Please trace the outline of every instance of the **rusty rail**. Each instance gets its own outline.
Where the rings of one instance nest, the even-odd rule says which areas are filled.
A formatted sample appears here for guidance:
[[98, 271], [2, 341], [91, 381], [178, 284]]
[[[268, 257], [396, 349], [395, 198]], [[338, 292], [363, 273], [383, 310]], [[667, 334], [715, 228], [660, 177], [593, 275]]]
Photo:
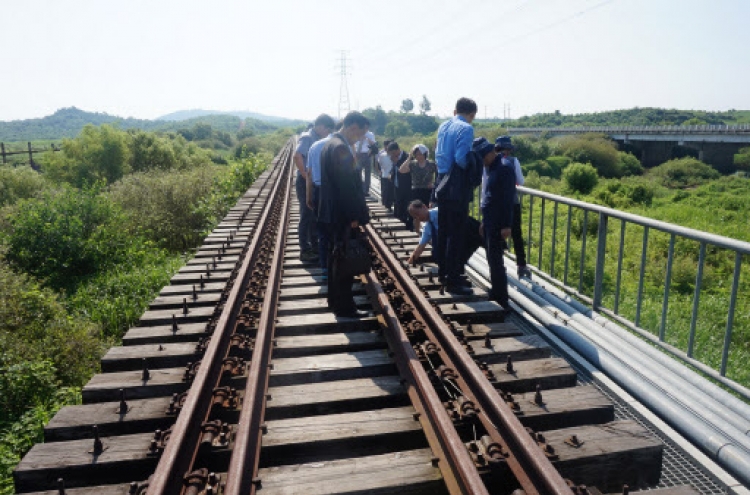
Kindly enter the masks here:
[[[205, 419], [210, 409], [212, 392], [219, 380], [223, 363], [219, 356], [224, 356], [228, 348], [232, 330], [236, 321], [245, 288], [245, 284], [259, 252], [265, 232], [269, 229], [269, 220], [272, 208], [268, 206], [259, 220], [257, 229], [246, 251], [246, 255], [238, 272], [236, 281], [230, 292], [202, 361], [207, 364], [199, 368], [181, 411], [175, 423], [155, 471], [148, 484], [148, 495], [174, 495], [181, 492], [184, 476], [189, 472], [197, 454], [197, 446], [202, 435], [200, 425]], [[280, 158], [285, 162], [269, 197], [270, 202], [274, 201], [284, 180], [288, 180], [290, 169], [285, 163], [291, 160], [292, 140]]]
[[449, 326], [431, 304], [372, 226], [367, 224], [366, 231], [373, 245], [386, 263], [393, 277], [398, 281], [414, 308], [413, 313], [425, 323], [424, 331], [433, 342], [438, 343], [446, 353], [447, 361], [445, 365], [459, 373], [454, 379], [464, 397], [478, 406], [477, 417], [491, 438], [506, 448], [508, 465], [527, 495], [542, 494], [569, 495], [572, 490], [547, 458], [545, 454], [526, 430], [455, 336]]

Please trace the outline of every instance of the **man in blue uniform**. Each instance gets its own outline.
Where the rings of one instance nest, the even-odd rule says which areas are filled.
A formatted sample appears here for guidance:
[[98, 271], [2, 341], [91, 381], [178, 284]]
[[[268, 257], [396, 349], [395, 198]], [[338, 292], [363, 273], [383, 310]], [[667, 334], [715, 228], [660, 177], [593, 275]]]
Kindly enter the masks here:
[[[466, 188], [461, 184], [456, 188], [451, 188], [449, 183], [458, 181], [468, 165], [474, 134], [471, 124], [477, 113], [477, 104], [469, 98], [460, 98], [456, 104], [453, 118], [441, 124], [438, 130], [436, 149], [436, 159], [438, 175], [435, 192], [439, 207], [437, 241], [435, 248], [440, 277], [445, 283], [449, 292], [460, 294], [472, 293], [462, 279], [463, 267], [460, 262], [465, 227], [468, 217], [468, 205], [471, 199], [471, 190]], [[452, 190], [452, 194], [443, 194], [440, 190]], [[453, 170], [456, 166], [459, 170]]]
[[515, 173], [513, 167], [503, 162], [502, 157], [495, 150], [493, 144], [483, 138], [476, 138], [473, 144], [473, 149], [482, 157], [484, 164], [481, 199], [482, 219], [482, 228], [492, 287], [489, 294], [490, 299], [496, 301], [505, 309], [509, 308], [507, 281], [507, 277], [503, 259], [503, 252], [506, 247], [506, 239], [510, 236], [513, 218], [513, 206], [515, 194]]
[[293, 158], [297, 171], [295, 187], [300, 209], [300, 217], [298, 225], [298, 232], [300, 251], [300, 259], [304, 261], [315, 261], [318, 257], [312, 245], [317, 244], [315, 237], [314, 222], [312, 212], [307, 206], [307, 174], [306, 163], [309, 150], [313, 143], [329, 135], [334, 127], [334, 120], [327, 114], [322, 114], [316, 118], [312, 128], [300, 136]]

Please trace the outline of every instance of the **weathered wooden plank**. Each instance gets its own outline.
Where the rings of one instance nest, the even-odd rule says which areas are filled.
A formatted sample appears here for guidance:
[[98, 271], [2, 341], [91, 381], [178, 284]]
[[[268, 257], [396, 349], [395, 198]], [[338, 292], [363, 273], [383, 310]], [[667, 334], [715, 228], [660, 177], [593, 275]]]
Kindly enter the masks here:
[[502, 321], [504, 314], [503, 308], [494, 301], [477, 301], [475, 302], [460, 302], [448, 304], [441, 304], [439, 307], [443, 315], [451, 319], [464, 323], [470, 320], [474, 323], [483, 322]]
[[267, 403], [266, 420], [340, 413], [409, 405], [409, 400], [398, 376], [390, 375], [346, 380], [342, 380], [274, 387], [269, 388], [270, 398]]
[[164, 396], [170, 396], [175, 393], [186, 391], [189, 385], [183, 381], [185, 367], [150, 370], [149, 380], [143, 380], [141, 371], [132, 371], [112, 373], [101, 373], [93, 376], [87, 384], [82, 388], [82, 398], [84, 403], [88, 403], [119, 400], [119, 389], [124, 389], [127, 397], [135, 399]]
[[269, 379], [269, 386], [281, 386], [335, 380], [342, 380], [396, 374], [395, 366], [385, 350], [371, 350], [358, 352], [291, 358], [275, 359]]
[[363, 331], [375, 329], [379, 326], [375, 317], [358, 318], [337, 317], [330, 313], [319, 313], [321, 314], [301, 315], [279, 317], [276, 329], [276, 336], [306, 335], [323, 332], [338, 332]]
[[107, 437], [101, 438], [105, 449], [99, 454], [93, 454], [93, 443], [91, 439], [36, 444], [16, 467], [13, 473], [17, 492], [24, 492], [57, 488], [57, 478], [64, 477], [67, 487], [109, 483], [125, 483], [135, 480], [146, 479], [153, 471], [159, 458], [147, 455], [150, 440], [154, 438], [152, 433], [119, 436], [111, 440]]
[[530, 336], [512, 337], [496, 339], [491, 339], [488, 348], [485, 341], [472, 341], [468, 343], [473, 352], [469, 352], [474, 358], [487, 363], [506, 363], [509, 356], [514, 362], [519, 361], [551, 357], [551, 351], [545, 340], [538, 336], [532, 335]]
[[[600, 425], [582, 426], [543, 432], [548, 444], [552, 445], [559, 458], [553, 462], [564, 477], [574, 480], [578, 484], [584, 484], [597, 487], [601, 490], [619, 490], [625, 483], [632, 487], [657, 484], [661, 473], [663, 444], [635, 421], [625, 420]], [[574, 447], [564, 442], [574, 434], [581, 443], [580, 447]]]
[[428, 449], [419, 449], [359, 458], [319, 462], [308, 464], [263, 468], [259, 472], [264, 495], [336, 495], [353, 494], [392, 495], [442, 495], [447, 493], [438, 468], [431, 464], [432, 452]]
[[[327, 285], [313, 285], [300, 287], [296, 286], [289, 288], [281, 289], [279, 297], [281, 301], [289, 301], [314, 297], [326, 296], [328, 292], [328, 288]], [[360, 295], [366, 293], [364, 286], [359, 283], [355, 283], [352, 288], [354, 295]]]
[[535, 392], [514, 395], [514, 399], [519, 408], [518, 418], [524, 425], [537, 431], [563, 428], [589, 424], [599, 424], [614, 421], [614, 404], [593, 386], [577, 386], [563, 389], [552, 389], [542, 391], [543, 405], [538, 405], [534, 402]]
[[139, 320], [139, 326], [151, 326], [167, 324], [172, 322], [174, 317], [179, 324], [190, 323], [206, 322], [211, 319], [215, 310], [214, 306], [202, 307], [189, 308], [188, 314], [184, 314], [181, 310], [176, 309], [156, 310], [149, 310], [145, 311]]
[[361, 332], [335, 333], [331, 334], [296, 336], [280, 337], [276, 339], [273, 354], [273, 358], [284, 358], [308, 355], [351, 352], [386, 348], [387, 346], [383, 338], [376, 331], [363, 331]]
[[306, 276], [292, 276], [285, 273], [285, 277], [282, 279], [281, 286], [290, 288], [293, 287], [301, 287], [318, 286], [325, 285], [326, 281], [322, 277], [320, 274], [313, 276], [308, 275]]
[[156, 343], [181, 342], [196, 342], [207, 335], [206, 330], [207, 323], [186, 323], [178, 324], [178, 329], [174, 331], [172, 325], [166, 325], [143, 327], [134, 327], [130, 328], [123, 338], [123, 345], [138, 345]]
[[101, 361], [102, 373], [132, 370], [142, 370], [144, 358], [150, 369], [176, 367], [184, 367], [189, 362], [193, 362], [200, 359], [200, 355], [196, 353], [196, 343], [169, 343], [165, 344], [150, 344], [115, 347], [110, 348]]
[[292, 277], [305, 277], [318, 276], [322, 275], [322, 268], [310, 265], [312, 266], [305, 268], [285, 268], [283, 271], [283, 278], [286, 279]]
[[400, 450], [408, 450], [426, 447], [426, 441], [419, 422], [414, 417], [414, 410], [411, 406], [349, 413], [267, 421], [268, 432], [263, 436], [263, 455], [261, 459], [262, 468], [274, 465], [328, 460], [346, 457], [380, 454]]
[[217, 305], [221, 298], [221, 293], [216, 292], [212, 293], [201, 293], [198, 286], [195, 287], [196, 292], [194, 298], [192, 293], [183, 295], [160, 296], [151, 301], [149, 305], [149, 309], [154, 310], [177, 309], [182, 310], [185, 303], [189, 308], [204, 306], [209, 306], [213, 307]]
[[199, 259], [211, 259], [214, 257], [225, 256], [241, 256], [243, 249], [239, 248], [226, 249], [222, 249], [218, 247], [207, 247], [205, 248], [201, 248], [194, 253], [194, 258]]
[[[291, 301], [281, 301], [278, 306], [277, 313], [279, 317], [283, 316], [298, 315], [307, 315], [330, 312], [326, 298], [308, 298], [306, 299]], [[373, 306], [366, 295], [354, 296], [354, 303], [360, 309], [369, 309]]]
[[[130, 495], [130, 484], [114, 484], [112, 485], [103, 485], [90, 487], [72, 488], [66, 488], [65, 493], [67, 495]], [[26, 495], [61, 495], [58, 489], [39, 492], [31, 492]]]
[[534, 391], [539, 384], [542, 390], [575, 386], [577, 379], [576, 373], [563, 358], [548, 358], [513, 363], [514, 373], [507, 373], [505, 364], [489, 364], [489, 368], [494, 373], [496, 380], [493, 385], [506, 392], [519, 393]]
[[454, 322], [460, 329], [466, 339], [470, 341], [484, 339], [489, 332], [490, 338], [499, 338], [517, 336], [524, 334], [514, 323], [507, 321], [500, 323], [482, 323], [461, 325], [456, 322]]
[[226, 288], [226, 283], [220, 282], [212, 282], [206, 283], [201, 288], [200, 283], [194, 284], [183, 284], [169, 285], [162, 288], [160, 292], [160, 296], [169, 297], [167, 296], [187, 295], [191, 295], [193, 291], [193, 285], [199, 294], [220, 293]]
[[231, 270], [218, 270], [210, 272], [208, 276], [205, 271], [201, 273], [193, 272], [179, 272], [170, 279], [170, 284], [177, 284], [181, 285], [188, 284], [199, 284], [202, 279], [205, 283], [216, 282], [227, 282], [231, 274]]
[[[240, 256], [234, 255], [232, 256], [222, 256], [220, 260], [217, 256], [215, 261], [220, 262], [231, 263], [236, 264], [240, 260]], [[207, 260], [204, 258], [196, 259], [198, 258], [193, 258], [187, 262], [186, 265], [194, 265], [205, 266], [206, 263], [212, 263], [214, 259]]]
[[161, 397], [146, 399], [130, 400], [126, 397], [128, 409], [125, 414], [119, 414], [119, 401], [70, 406], [62, 407], [46, 426], [44, 432], [45, 441], [49, 442], [87, 438], [93, 438], [92, 425], [97, 425], [101, 436], [108, 436], [152, 432], [158, 429], [166, 429], [174, 422], [175, 417], [166, 414], [171, 397]]
[[433, 301], [442, 304], [457, 302], [470, 302], [479, 301], [487, 298], [488, 294], [485, 290], [478, 287], [472, 287], [472, 293], [467, 295], [452, 294], [448, 291], [437, 289], [428, 290], [428, 297]]

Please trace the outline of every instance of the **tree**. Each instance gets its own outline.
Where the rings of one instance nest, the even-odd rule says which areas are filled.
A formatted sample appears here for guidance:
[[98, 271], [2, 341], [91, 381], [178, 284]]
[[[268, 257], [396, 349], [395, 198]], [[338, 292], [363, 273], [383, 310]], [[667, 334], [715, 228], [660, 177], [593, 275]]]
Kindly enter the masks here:
[[408, 113], [412, 111], [414, 107], [414, 103], [411, 99], [407, 98], [402, 101], [401, 106], [401, 111], [405, 113]]
[[424, 115], [431, 110], [431, 103], [428, 98], [424, 94], [422, 100], [420, 103], [420, 109], [422, 114]]
[[741, 170], [746, 172], [750, 171], [750, 147], [739, 149], [739, 153], [734, 155], [734, 163], [737, 168]]
[[596, 169], [590, 164], [574, 163], [565, 168], [563, 175], [563, 180], [569, 190], [586, 194], [592, 191], [598, 182], [598, 175]]
[[386, 125], [385, 130], [385, 135], [390, 138], [394, 138], [411, 135], [412, 131], [409, 125], [405, 122], [401, 120], [393, 120]]

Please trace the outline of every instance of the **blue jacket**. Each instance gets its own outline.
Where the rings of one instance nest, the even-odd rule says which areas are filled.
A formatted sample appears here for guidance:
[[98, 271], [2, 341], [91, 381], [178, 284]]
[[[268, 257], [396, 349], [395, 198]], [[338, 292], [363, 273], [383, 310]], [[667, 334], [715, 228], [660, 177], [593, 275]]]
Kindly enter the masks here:
[[499, 154], [487, 169], [487, 173], [482, 210], [484, 230], [511, 228], [513, 217], [514, 200], [516, 192], [515, 177], [515, 172], [512, 166], [503, 165], [502, 158]]

